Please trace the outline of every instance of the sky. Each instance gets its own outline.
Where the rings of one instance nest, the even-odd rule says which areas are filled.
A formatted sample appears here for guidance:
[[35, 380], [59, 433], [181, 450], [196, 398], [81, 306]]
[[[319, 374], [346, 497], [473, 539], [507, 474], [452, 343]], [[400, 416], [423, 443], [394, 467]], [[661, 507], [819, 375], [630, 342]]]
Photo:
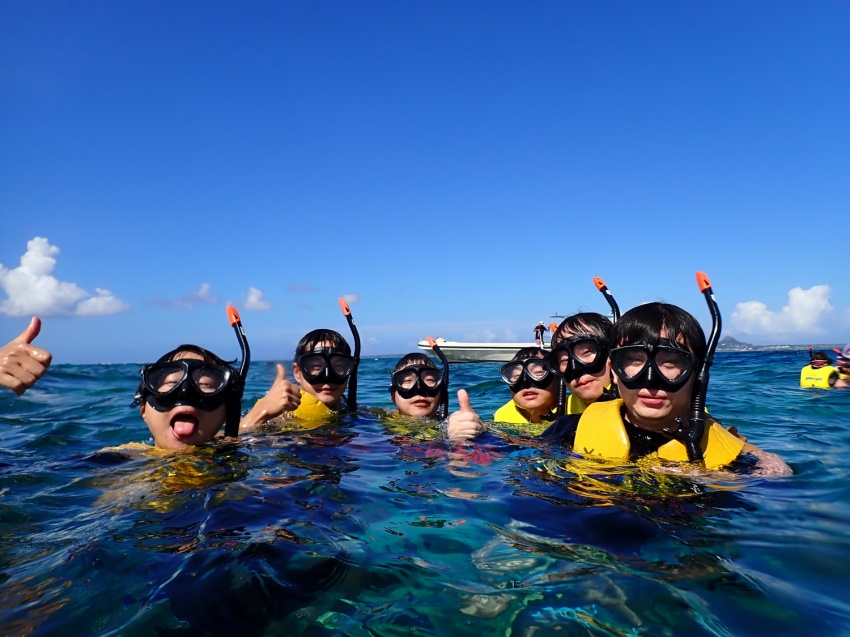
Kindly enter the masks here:
[[347, 298], [367, 356], [410, 352], [426, 336], [475, 341], [532, 341], [534, 324], [579, 311], [609, 312], [592, 279], [602, 277], [623, 310], [648, 301], [668, 301], [691, 311], [708, 330], [711, 319], [694, 273], [708, 275], [723, 317], [723, 333], [753, 344], [850, 342], [850, 279], [842, 256], [850, 229], [850, 3], [836, 2], [429, 1], [147, 2], [4, 0], [0, 10], [0, 339], [11, 340], [38, 314], [44, 327], [34, 343], [52, 351], [56, 363], [150, 362], [182, 342], [198, 343], [227, 358], [240, 352], [224, 307], [237, 307], [256, 360], [289, 360], [301, 335], [320, 326], [350, 335], [337, 299]]

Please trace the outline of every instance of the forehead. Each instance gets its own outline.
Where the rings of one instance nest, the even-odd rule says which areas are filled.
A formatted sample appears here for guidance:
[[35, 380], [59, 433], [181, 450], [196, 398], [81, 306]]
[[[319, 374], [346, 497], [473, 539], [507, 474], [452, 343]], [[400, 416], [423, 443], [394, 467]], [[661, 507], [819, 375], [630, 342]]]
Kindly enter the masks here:
[[171, 361], [182, 360], [199, 360], [203, 361], [204, 357], [196, 352], [185, 351], [181, 351], [176, 353], [171, 359]]

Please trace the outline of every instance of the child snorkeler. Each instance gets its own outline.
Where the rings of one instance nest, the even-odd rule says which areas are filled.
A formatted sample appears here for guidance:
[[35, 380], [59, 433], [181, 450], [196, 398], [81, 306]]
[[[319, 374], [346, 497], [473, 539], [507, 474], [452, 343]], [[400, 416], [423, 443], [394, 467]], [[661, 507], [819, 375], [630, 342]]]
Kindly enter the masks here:
[[[547, 363], [545, 350], [539, 347], [527, 347], [519, 350], [508, 363], [501, 366], [500, 373], [503, 381], [508, 384], [513, 398], [496, 411], [493, 418], [494, 421], [518, 425], [534, 425], [554, 420], [559, 378], [551, 370]], [[545, 426], [533, 432], [539, 434]], [[523, 427], [531, 432], [534, 427]]]
[[344, 396], [350, 378], [357, 367], [348, 342], [337, 332], [329, 329], [316, 329], [306, 334], [296, 346], [292, 371], [296, 384], [287, 380], [285, 366], [278, 364], [278, 376], [265, 396], [258, 401], [242, 421], [242, 427], [251, 429], [279, 416], [309, 421], [320, 421], [331, 417], [345, 410], [348, 406]]
[[423, 353], [416, 352], [407, 354], [401, 358], [392, 371], [390, 390], [391, 398], [400, 415], [419, 418], [433, 418], [437, 416], [447, 392], [445, 371], [438, 368], [430, 357]]

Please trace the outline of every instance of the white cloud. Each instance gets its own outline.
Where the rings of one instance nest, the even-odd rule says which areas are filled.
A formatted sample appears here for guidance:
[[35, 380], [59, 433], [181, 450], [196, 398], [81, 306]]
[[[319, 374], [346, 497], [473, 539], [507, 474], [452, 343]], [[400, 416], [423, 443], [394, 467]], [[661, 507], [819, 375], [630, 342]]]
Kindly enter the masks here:
[[759, 301], [750, 301], [737, 304], [731, 318], [732, 331], [750, 334], [779, 335], [786, 335], [798, 333], [811, 334], [824, 333], [824, 327], [821, 323], [834, 310], [829, 300], [830, 290], [829, 285], [818, 285], [805, 290], [797, 286], [788, 292], [788, 304], [778, 312], [770, 311], [765, 304]]
[[0, 264], [0, 285], [8, 298], [0, 303], [0, 313], [10, 316], [21, 316], [38, 315], [42, 317], [59, 316], [86, 316], [112, 314], [129, 310], [129, 306], [106, 290], [98, 288], [94, 297], [74, 283], [58, 281], [52, 274], [56, 266], [59, 248], [50, 244], [46, 238], [35, 237], [27, 243], [27, 250], [21, 258], [19, 267], [9, 269]]
[[249, 286], [249, 287], [245, 303], [245, 310], [267, 311], [271, 309], [271, 304], [264, 297], [263, 292], [256, 288]]
[[359, 300], [359, 295], [355, 294], [346, 294], [342, 296], [342, 297], [345, 301], [351, 305], [357, 303]]

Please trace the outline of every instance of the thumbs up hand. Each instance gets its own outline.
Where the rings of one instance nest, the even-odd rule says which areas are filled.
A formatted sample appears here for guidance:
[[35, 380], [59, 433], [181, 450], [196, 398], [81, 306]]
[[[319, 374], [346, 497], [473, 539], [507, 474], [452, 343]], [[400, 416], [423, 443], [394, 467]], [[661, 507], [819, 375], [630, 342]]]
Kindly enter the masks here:
[[301, 400], [299, 386], [287, 379], [286, 367], [278, 362], [277, 367], [277, 374], [274, 382], [264, 397], [260, 399], [241, 421], [240, 428], [249, 428], [256, 427], [273, 418], [283, 413], [296, 410], [300, 404]]
[[448, 428], [447, 435], [450, 440], [462, 440], [473, 438], [482, 433], [485, 429], [483, 422], [477, 413], [472, 409], [468, 393], [464, 390], [459, 390], [457, 394], [459, 406], [459, 410], [451, 414], [448, 420]]
[[52, 354], [31, 344], [38, 335], [41, 328], [41, 320], [37, 317], [33, 317], [27, 328], [17, 337], [0, 349], [0, 385], [9, 388], [19, 396], [35, 384], [37, 380], [43, 376], [52, 360]]

